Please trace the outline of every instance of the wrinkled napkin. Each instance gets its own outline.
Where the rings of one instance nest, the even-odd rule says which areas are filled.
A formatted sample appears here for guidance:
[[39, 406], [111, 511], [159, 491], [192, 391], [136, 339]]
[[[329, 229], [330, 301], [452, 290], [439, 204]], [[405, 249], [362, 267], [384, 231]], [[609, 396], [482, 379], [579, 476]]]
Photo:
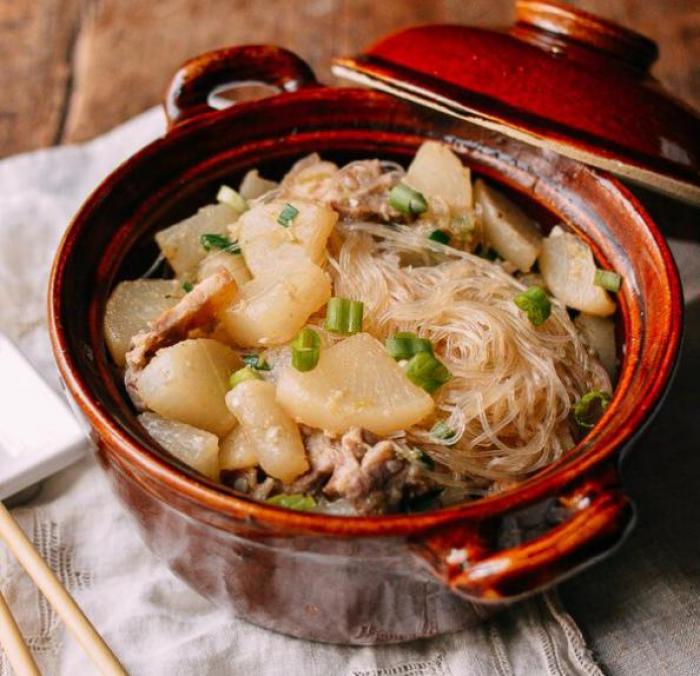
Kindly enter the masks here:
[[[297, 676], [449, 676], [500, 674], [602, 675], [574, 621], [562, 607], [555, 591], [524, 602], [475, 629], [405, 644], [382, 647], [343, 647], [303, 641], [266, 631], [237, 618], [198, 596], [156, 559], [140, 540], [130, 517], [117, 502], [86, 445], [86, 459], [46, 481], [40, 496], [27, 506], [13, 510], [15, 517], [132, 675], [245, 674]], [[38, 151], [0, 161], [0, 330], [6, 332], [50, 383], [59, 389], [45, 325], [46, 283], [53, 253], [70, 217], [93, 188], [117, 164], [165, 130], [161, 111], [154, 108], [90, 143]], [[0, 585], [44, 673], [73, 675], [93, 673], [88, 661], [55, 614], [4, 547], [0, 546]], [[10, 675], [11, 668], [0, 653], [0, 676]]]

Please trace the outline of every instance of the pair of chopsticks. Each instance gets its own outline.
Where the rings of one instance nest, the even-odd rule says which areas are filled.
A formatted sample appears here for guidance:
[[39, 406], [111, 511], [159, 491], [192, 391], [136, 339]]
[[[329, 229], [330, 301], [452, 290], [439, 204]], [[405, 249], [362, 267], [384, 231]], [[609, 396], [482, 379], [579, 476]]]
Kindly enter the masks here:
[[[36, 550], [4, 505], [0, 501], [0, 537], [56, 611], [100, 673], [110, 675], [126, 676], [126, 671], [73, 599]], [[0, 592], [0, 642], [17, 676], [30, 676], [41, 674], [4, 598]]]

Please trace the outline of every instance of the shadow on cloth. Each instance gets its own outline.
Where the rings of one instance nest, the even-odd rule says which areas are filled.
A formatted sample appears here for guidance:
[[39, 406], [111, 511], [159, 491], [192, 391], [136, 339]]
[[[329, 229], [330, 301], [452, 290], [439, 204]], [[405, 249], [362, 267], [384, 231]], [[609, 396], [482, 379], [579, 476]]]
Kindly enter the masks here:
[[613, 674], [692, 674], [700, 661], [700, 398], [700, 299], [686, 305], [685, 334], [679, 367], [667, 399], [655, 422], [629, 454], [623, 467], [624, 484], [638, 509], [638, 524], [618, 554], [564, 584], [560, 591], [566, 606], [591, 642], [597, 656]]

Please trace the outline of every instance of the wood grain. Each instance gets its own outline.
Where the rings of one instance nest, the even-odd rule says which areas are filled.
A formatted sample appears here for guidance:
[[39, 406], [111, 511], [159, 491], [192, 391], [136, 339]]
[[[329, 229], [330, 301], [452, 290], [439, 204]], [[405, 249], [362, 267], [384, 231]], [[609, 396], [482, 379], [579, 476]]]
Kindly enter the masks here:
[[[0, 74], [0, 156], [51, 144], [87, 140], [159, 101], [169, 77], [183, 61], [197, 53], [225, 45], [261, 42], [276, 43], [296, 51], [309, 61], [321, 79], [332, 81], [328, 68], [332, 55], [355, 52], [382, 35], [410, 24], [428, 22], [460, 22], [485, 25], [505, 25], [513, 19], [512, 0], [395, 0], [381, 3], [376, 0], [271, 0], [262, 3], [249, 0], [39, 0], [0, 0], [0, 58], [4, 66]], [[653, 71], [671, 91], [700, 108], [700, 0], [625, 0], [583, 0], [573, 3], [646, 33], [660, 44], [662, 57]]]

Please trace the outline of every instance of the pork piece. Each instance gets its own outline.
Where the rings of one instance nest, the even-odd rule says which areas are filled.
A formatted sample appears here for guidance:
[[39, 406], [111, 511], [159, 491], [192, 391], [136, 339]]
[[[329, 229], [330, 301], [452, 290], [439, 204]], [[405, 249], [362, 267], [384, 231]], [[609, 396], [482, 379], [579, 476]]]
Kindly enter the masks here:
[[352, 163], [339, 171], [324, 198], [344, 219], [359, 219], [380, 216], [383, 220], [388, 221], [401, 218], [401, 214], [389, 205], [388, 193], [396, 181], [395, 175], [383, 171], [381, 164], [377, 159]]
[[386, 221], [401, 218], [401, 214], [388, 205], [388, 192], [396, 181], [396, 172], [385, 172], [379, 160], [364, 160], [353, 162], [340, 169], [332, 163], [324, 161], [315, 153], [297, 162], [281, 183], [279, 198], [291, 198], [321, 201], [329, 205], [346, 219], [376, 218], [377, 214]]
[[258, 500], [266, 500], [271, 494], [280, 492], [281, 483], [273, 478], [265, 475], [262, 471], [257, 468], [248, 468], [234, 471], [224, 470], [221, 475], [222, 481], [227, 485], [238, 491], [249, 495]]
[[232, 302], [237, 292], [236, 282], [226, 269], [221, 268], [217, 272], [201, 281], [174, 306], [164, 312], [151, 323], [150, 330], [138, 334], [132, 338], [130, 348], [126, 355], [126, 368], [124, 380], [127, 391], [136, 407], [143, 410], [143, 403], [137, 389], [137, 380], [139, 374], [158, 350], [183, 340], [195, 329], [215, 328], [216, 314], [219, 309]]
[[253, 468], [222, 473], [222, 481], [235, 489], [262, 500], [281, 493], [292, 495], [297, 494], [324, 495], [333, 501], [341, 499], [350, 504], [357, 514], [371, 514], [396, 511], [407, 496], [416, 497], [429, 492], [434, 486], [433, 482], [422, 474], [416, 467], [398, 453], [398, 445], [392, 440], [372, 441], [367, 433], [358, 428], [352, 429], [339, 438], [332, 438], [321, 431], [302, 426], [301, 430], [310, 466], [310, 470], [287, 486], [265, 475], [259, 469]]
[[297, 479], [285, 492], [292, 493], [320, 491], [330, 499], [342, 498], [351, 503], [359, 515], [396, 510], [407, 492], [421, 493], [431, 488], [431, 482], [417, 471], [415, 467], [398, 453], [399, 446], [392, 440], [366, 441], [362, 429], [352, 428], [339, 439], [334, 439], [319, 431], [305, 433], [305, 442], [311, 470]]
[[300, 426], [310, 468], [307, 472], [298, 478], [288, 487], [286, 492], [293, 494], [298, 493], [317, 493], [323, 487], [334, 472], [337, 462], [338, 452], [336, 447], [338, 443], [321, 431], [301, 425]]
[[361, 513], [367, 513], [389, 509], [398, 505], [402, 498], [405, 472], [408, 463], [397, 455], [397, 447], [395, 441], [385, 440], [372, 445], [365, 442], [361, 430], [354, 428], [342, 436], [338, 449], [336, 466], [330, 479], [323, 489], [324, 494], [331, 498], [345, 498]]

